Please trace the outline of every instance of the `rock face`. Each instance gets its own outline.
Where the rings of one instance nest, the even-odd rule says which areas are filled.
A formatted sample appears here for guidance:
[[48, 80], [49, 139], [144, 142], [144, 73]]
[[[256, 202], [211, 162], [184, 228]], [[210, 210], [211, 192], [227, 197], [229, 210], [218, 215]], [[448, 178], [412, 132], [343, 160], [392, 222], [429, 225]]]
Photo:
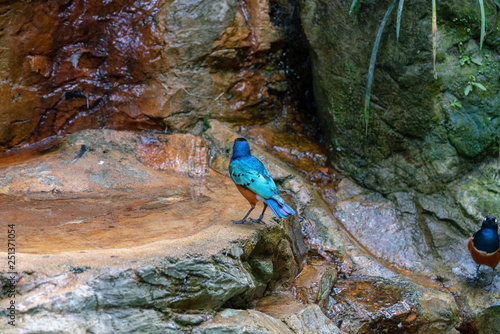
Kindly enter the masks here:
[[[315, 98], [330, 143], [332, 162], [355, 182], [345, 179], [337, 186], [335, 196], [327, 198], [335, 215], [358, 243], [392, 270], [405, 275], [417, 275], [435, 283], [441, 282], [456, 295], [469, 320], [458, 326], [452, 317], [436, 318], [436, 327], [430, 332], [465, 331], [495, 333], [487, 321], [480, 325], [481, 319], [500, 319], [497, 308], [498, 286], [483, 293], [484, 286], [471, 286], [467, 282], [473, 275], [475, 266], [466, 247], [467, 238], [479, 229], [482, 217], [489, 214], [500, 217], [497, 162], [499, 121], [498, 114], [498, 24], [493, 3], [486, 6], [486, 30], [490, 31], [481, 50], [479, 46], [480, 14], [474, 3], [465, 1], [438, 4], [438, 43], [435, 79], [432, 62], [431, 8], [429, 3], [419, 1], [404, 5], [399, 42], [395, 37], [396, 9], [392, 12], [379, 48], [373, 83], [369, 119], [365, 123], [363, 107], [368, 65], [378, 28], [390, 2], [374, 3], [362, 2], [357, 19], [348, 16], [350, 1], [328, 2], [312, 0], [301, 0], [301, 17], [304, 30], [310, 44]], [[340, 328], [347, 331], [366, 332], [381, 328], [374, 319], [379, 316], [354, 302], [331, 303], [327, 308], [352, 309], [352, 314], [345, 319], [333, 311], [330, 316]], [[372, 266], [365, 272], [370, 276], [387, 277], [384, 269], [377, 274]], [[480, 275], [483, 280], [491, 279], [491, 271], [486, 268]], [[396, 323], [411, 314], [407, 310], [395, 318]], [[387, 323], [386, 330], [397, 332], [397, 328]], [[407, 331], [426, 331], [421, 327]], [[370, 297], [360, 292], [361, 299]], [[368, 267], [357, 259], [359, 266]], [[450, 299], [445, 294], [440, 299]]]
[[[291, 280], [298, 274], [305, 249], [295, 247], [300, 241], [287, 237], [284, 229], [273, 223], [267, 228], [234, 224], [230, 221], [247, 209], [248, 203], [241, 197], [235, 197], [236, 190], [230, 179], [209, 169], [206, 141], [191, 135], [176, 135], [138, 134], [105, 130], [89, 130], [70, 137], [52, 152], [2, 168], [1, 219], [16, 225], [17, 316], [15, 328], [7, 324], [6, 309], [10, 300], [2, 289], [2, 332], [23, 333], [46, 331], [61, 332], [138, 332], [185, 332], [210, 319], [213, 312], [223, 307], [244, 307], [270, 289], [291, 284]], [[7, 272], [2, 268], [2, 286], [7, 289]], [[73, 160], [83, 144], [87, 148], [82, 156]], [[253, 312], [260, 319], [271, 318], [263, 314]], [[157, 163], [161, 158], [165, 164]]]
[[[385, 206], [390, 213], [391, 205], [370, 192], [344, 179], [338, 186], [336, 211], [342, 213], [337, 220], [314, 187], [279, 160], [252, 144], [253, 153], [262, 160], [279, 184], [282, 194], [298, 214], [278, 225], [266, 214], [268, 227], [232, 224], [230, 220], [248, 210], [248, 204], [237, 192], [226, 174], [230, 149], [237, 134], [223, 124], [211, 119], [211, 128], [202, 136], [122, 132], [107, 130], [88, 130], [71, 136], [56, 148], [42, 155], [15, 162], [1, 168], [1, 220], [16, 223], [17, 325], [14, 329], [7, 324], [7, 272], [2, 270], [3, 295], [0, 300], [2, 333], [60, 332], [139, 333], [210, 333], [224, 331], [231, 333], [368, 333], [384, 331], [391, 333], [455, 333], [459, 328], [492, 334], [497, 315], [496, 288], [486, 292], [481, 285], [469, 287], [465, 279], [475, 270], [471, 260], [459, 259], [453, 268], [433, 269], [441, 278], [428, 277], [418, 259], [402, 271], [399, 257], [388, 262], [387, 253], [375, 253], [369, 237], [357, 240], [356, 222], [341, 210], [352, 200], [354, 214], [376, 215], [364, 207]], [[387, 214], [384, 226], [396, 225]], [[457, 273], [455, 280], [449, 277], [449, 270]], [[431, 267], [433, 259], [427, 259], [425, 266]], [[442, 249], [443, 259], [451, 253]], [[457, 258], [465, 255], [457, 250]]]
[[10, 0], [1, 4], [0, 65], [0, 149], [37, 141], [50, 136], [60, 136], [86, 128], [149, 129], [186, 132], [209, 116], [230, 121], [271, 120], [281, 105], [279, 98], [286, 87], [285, 72], [277, 66], [283, 44], [281, 30], [271, 25], [267, 1], [202, 1], [170, 1], [141, 1], [131, 4], [127, 1], [99, 2], [77, 1], [33, 2], [29, 4]]
[[[17, 224], [17, 328], [7, 325], [8, 273], [1, 267], [0, 331], [18, 333], [48, 332], [145, 333], [451, 333], [497, 333], [499, 283], [487, 289], [484, 282], [492, 277], [489, 268], [482, 270], [477, 285], [467, 284], [476, 269], [464, 245], [485, 213], [500, 216], [497, 162], [485, 158], [493, 152], [498, 120], [496, 109], [498, 29], [493, 24], [493, 8], [487, 3], [487, 26], [491, 28], [483, 52], [477, 49], [477, 10], [470, 3], [439, 4], [438, 80], [432, 77], [427, 2], [406, 3], [400, 42], [390, 41], [395, 26], [388, 24], [377, 64], [368, 132], [360, 112], [367, 60], [385, 4], [363, 3], [357, 21], [346, 19], [349, 3], [302, 0], [302, 21], [311, 46], [317, 99], [337, 164], [358, 183], [335, 177], [323, 151], [308, 141], [281, 106], [291, 71], [281, 60], [296, 44], [283, 49], [284, 35], [295, 35], [271, 25], [284, 19], [279, 12], [298, 13], [295, 2], [237, 1], [110, 2], [64, 1], [49, 2], [3, 2], [0, 7], [0, 150], [53, 136], [39, 145], [48, 147], [65, 135], [88, 127], [156, 131], [144, 132], [89, 130], [71, 136], [37, 155], [11, 156], [0, 161], [0, 220]], [[249, 137], [254, 154], [265, 163], [287, 201], [296, 209], [298, 215], [277, 225], [268, 212], [268, 227], [231, 224], [249, 207], [226, 175], [232, 144], [237, 135]], [[242, 126], [237, 132], [219, 120]], [[304, 108], [313, 98], [307, 95], [300, 103]]]
[[[399, 42], [395, 38], [396, 9], [392, 13], [384, 32], [377, 57], [368, 124], [364, 120], [363, 107], [368, 66], [374, 41], [382, 18], [390, 2], [374, 3], [361, 3], [357, 20], [348, 15], [350, 2], [327, 2], [312, 0], [301, 0], [301, 14], [303, 27], [311, 46], [315, 96], [319, 112], [329, 136], [333, 159], [339, 167], [363, 186], [385, 193], [404, 191], [409, 187], [423, 193], [431, 193], [445, 189], [449, 183], [460, 178], [473, 168], [476, 162], [496, 150], [499, 129], [498, 106], [498, 24], [493, 3], [486, 5], [486, 30], [491, 31], [481, 51], [478, 44], [480, 12], [472, 1], [460, 1], [438, 4], [438, 42], [436, 71], [437, 79], [433, 76], [430, 5], [423, 0], [404, 5]], [[482, 84], [487, 91], [480, 90], [474, 83]], [[468, 95], [464, 93], [469, 84], [472, 88]]]

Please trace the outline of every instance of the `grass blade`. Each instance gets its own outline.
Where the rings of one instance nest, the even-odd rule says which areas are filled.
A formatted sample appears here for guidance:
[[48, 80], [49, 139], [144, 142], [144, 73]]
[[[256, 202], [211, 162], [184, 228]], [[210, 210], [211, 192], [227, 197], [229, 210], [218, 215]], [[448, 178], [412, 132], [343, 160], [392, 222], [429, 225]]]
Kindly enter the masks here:
[[366, 127], [366, 136], [368, 132], [369, 108], [370, 103], [371, 89], [375, 65], [377, 54], [383, 31], [388, 20], [389, 15], [394, 7], [396, 0], [394, 0], [390, 5], [388, 9], [385, 14], [378, 31], [372, 51], [369, 67], [367, 83], [366, 91], [365, 96], [365, 100], [364, 115]]
[[404, 0], [400, 0], [399, 2], [398, 9], [397, 18], [396, 31], [397, 41], [399, 41], [399, 37], [400, 27], [402, 13], [404, 2]]
[[436, 65], [437, 42], [437, 25], [436, 4], [436, 0], [432, 0], [432, 24], [433, 44], [433, 62], [434, 76], [436, 80], [437, 78]]
[[484, 2], [483, 0], [479, 0], [479, 4], [481, 13], [481, 30], [480, 45], [480, 49], [482, 49], [484, 39], [485, 35], [485, 17]]
[[350, 8], [349, 13], [350, 16], [352, 12], [355, 8], [355, 17], [356, 15], [356, 18], [358, 13], [360, 0], [353, 0], [353, 1]]

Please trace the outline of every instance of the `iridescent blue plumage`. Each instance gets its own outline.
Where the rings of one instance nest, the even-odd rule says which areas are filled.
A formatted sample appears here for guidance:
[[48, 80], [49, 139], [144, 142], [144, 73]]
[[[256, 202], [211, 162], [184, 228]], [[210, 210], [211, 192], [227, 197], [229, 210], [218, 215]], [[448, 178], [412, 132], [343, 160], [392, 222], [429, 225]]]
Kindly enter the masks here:
[[500, 248], [499, 244], [500, 240], [498, 233], [498, 226], [496, 226], [496, 229], [492, 228], [487, 228], [483, 226], [482, 228], [473, 235], [473, 243], [476, 249], [488, 253], [494, 253]]
[[229, 170], [231, 178], [236, 185], [246, 189], [244, 190], [238, 188], [247, 199], [251, 203], [252, 207], [245, 217], [240, 221], [233, 221], [236, 223], [241, 223], [246, 222], [246, 219], [255, 206], [247, 196], [247, 190], [256, 195], [258, 200], [265, 201], [264, 209], [260, 217], [252, 222], [262, 222], [262, 218], [268, 205], [275, 216], [279, 218], [285, 218], [289, 215], [294, 215], [295, 213], [293, 209], [287, 205], [279, 195], [276, 185], [263, 164], [255, 157], [251, 154], [248, 142], [244, 138], [239, 138], [234, 141], [233, 152], [229, 166]]
[[[490, 266], [495, 272], [495, 269], [500, 262], [500, 238], [498, 234], [498, 222], [496, 217], [492, 216], [486, 216], [482, 223], [481, 229], [473, 234], [473, 236], [469, 238], [468, 248], [474, 261], [475, 261], [477, 265], [475, 277], [474, 281], [477, 279], [480, 266], [485, 265]], [[494, 279], [490, 283], [491, 285]]]

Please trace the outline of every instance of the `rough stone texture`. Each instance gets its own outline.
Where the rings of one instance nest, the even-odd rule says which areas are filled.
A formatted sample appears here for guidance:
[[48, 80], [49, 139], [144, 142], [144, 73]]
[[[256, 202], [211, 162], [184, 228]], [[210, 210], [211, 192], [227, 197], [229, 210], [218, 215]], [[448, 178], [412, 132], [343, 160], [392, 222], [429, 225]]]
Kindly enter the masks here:
[[451, 191], [458, 202], [468, 216], [473, 217], [480, 217], [486, 213], [500, 218], [500, 208], [498, 204], [500, 200], [500, 171], [498, 161], [492, 160], [487, 160], [482, 163], [476, 169], [460, 180], [451, 185]]
[[403, 333], [459, 333], [455, 328], [459, 323], [458, 315], [459, 311], [453, 297], [449, 294], [426, 288], [405, 282], [378, 280], [356, 280], [349, 282], [339, 282], [335, 289], [327, 309], [327, 313], [334, 321], [339, 328], [349, 333], [372, 333], [376, 332]]
[[[445, 189], [446, 185], [467, 173], [477, 160], [495, 151], [499, 126], [498, 109], [498, 24], [493, 3], [486, 4], [487, 30], [492, 31], [481, 51], [478, 46], [480, 12], [474, 2], [464, 0], [438, 4], [438, 23], [437, 79], [434, 79], [432, 67], [432, 43], [430, 6], [425, 0], [405, 4], [399, 42], [395, 38], [396, 9], [392, 13], [379, 48], [373, 85], [370, 118], [366, 131], [363, 108], [367, 71], [372, 48], [381, 20], [390, 2], [362, 3], [357, 19], [348, 16], [350, 1], [325, 2], [317, 0], [301, 0], [302, 23], [311, 47], [315, 96], [320, 114], [328, 134], [335, 163], [350, 176], [366, 187], [386, 193], [404, 191], [410, 187], [426, 194]], [[470, 81], [483, 84], [487, 90], [474, 89], [465, 97], [464, 90]]]
[[305, 333], [332, 334], [340, 334], [344, 333], [329, 320], [322, 312], [321, 308], [317, 305], [313, 304], [308, 306], [294, 315], [286, 317], [283, 321], [292, 329], [294, 333], [307, 334]]
[[[210, 318], [198, 312], [214, 312], [226, 304], [242, 307], [277, 286], [289, 286], [300, 269], [291, 245], [298, 243], [285, 235], [285, 230], [273, 223], [268, 227], [232, 224], [230, 219], [247, 209], [248, 203], [238, 193], [230, 179], [208, 169], [208, 150], [203, 139], [190, 135], [141, 134], [106, 130], [88, 130], [71, 136], [56, 149], [43, 155], [27, 159], [2, 168], [2, 220], [16, 224], [17, 317], [15, 330], [7, 324], [6, 309], [10, 300], [3, 289], [1, 301], [2, 332], [25, 333], [45, 331], [73, 333], [91, 331], [104, 333], [185, 332]], [[2, 288], [7, 289], [7, 271], [2, 267]], [[72, 162], [83, 144], [88, 149], [81, 157]], [[188, 310], [195, 316], [177, 315]]]
[[32, 143], [50, 136], [58, 136], [88, 128], [149, 129], [186, 132], [209, 116], [225, 120], [261, 122], [272, 119], [281, 105], [279, 98], [286, 87], [285, 73], [278, 65], [283, 44], [281, 30], [271, 25], [267, 1], [192, 1], [188, 0], [166, 1], [99, 1], [95, 2], [62, 0], [54, 2], [33, 1], [28, 3], [16, 1], [3, 1], [0, 7], [0, 150], [21, 144]]
[[239, 334], [268, 334], [293, 333], [284, 323], [272, 317], [260, 312], [253, 310], [239, 310], [227, 309], [217, 314], [212, 321], [205, 323], [194, 330], [193, 333], [200, 334], [222, 333]]
[[[337, 206], [333, 205], [334, 212], [340, 212], [334, 216], [329, 208], [320, 198], [318, 189], [312, 186], [296, 173], [290, 172], [284, 163], [265, 153], [261, 147], [250, 143], [253, 154], [262, 160], [283, 188], [293, 194], [309, 253], [335, 263], [339, 278], [323, 310], [339, 328], [350, 333], [365, 333], [380, 332], [399, 333], [403, 331], [420, 333], [435, 332], [454, 333], [461, 326], [473, 324], [468, 317], [474, 318], [483, 314], [495, 306], [498, 289], [482, 293], [484, 286], [480, 285], [471, 287], [467, 281], [474, 272], [475, 266], [466, 252], [466, 238], [455, 232], [448, 236], [450, 229], [437, 225], [433, 233], [442, 240], [434, 241], [443, 259], [428, 257], [424, 265], [420, 263], [421, 258], [415, 257], [415, 261], [406, 263], [417, 273], [399, 267], [406, 257], [415, 255], [400, 255], [402, 260], [394, 266], [382, 254], [375, 254], [377, 242], [381, 237], [380, 233], [365, 234], [366, 239], [359, 240], [357, 231], [362, 229], [363, 223], [356, 219], [358, 215], [368, 218], [375, 224], [380, 218], [380, 206], [388, 211], [408, 213], [408, 228], [417, 228], [411, 215], [415, 210], [415, 202], [405, 193], [397, 194], [398, 201], [381, 199], [379, 194], [360, 187], [345, 179], [338, 185], [336, 197]], [[229, 152], [235, 135], [219, 122], [211, 121], [212, 128], [207, 133], [207, 140], [221, 148], [221, 152]], [[412, 248], [420, 251], [418, 242], [410, 238], [401, 239], [406, 230], [394, 228], [394, 235], [388, 235], [388, 243], [392, 242], [399, 247], [398, 252]], [[288, 310], [288, 302], [276, 301], [276, 307], [265, 306], [261, 300], [256, 306], [259, 311], [281, 318], [279, 309]], [[352, 216], [339, 210], [350, 201], [354, 202], [353, 207], [357, 209]], [[433, 202], [429, 200], [424, 204], [426, 208], [440, 208], [438, 198]], [[454, 215], [454, 211], [436, 210], [443, 217]], [[387, 219], [381, 221], [395, 227], [401, 223]], [[225, 166], [215, 157], [216, 166]], [[426, 256], [426, 251], [421, 251], [422, 257]], [[398, 215], [388, 216], [399, 219]], [[464, 241], [463, 247], [458, 243]]]
[[500, 306], [497, 301], [497, 305], [494, 306], [487, 310], [482, 314], [475, 319], [477, 324], [478, 330], [481, 333], [491, 333], [496, 334], [500, 333], [500, 329], [498, 327], [498, 321], [500, 321]]
[[[493, 3], [486, 4], [486, 28], [489, 32], [482, 50], [479, 49], [480, 12], [475, 3], [467, 1], [438, 3], [438, 42], [435, 79], [432, 67], [431, 9], [429, 3], [421, 1], [404, 4], [399, 42], [395, 37], [396, 8], [392, 13], [379, 47], [372, 91], [369, 121], [365, 123], [363, 107], [368, 65], [374, 41], [382, 18], [389, 5], [390, 1], [362, 2], [357, 19], [348, 15], [350, 1], [328, 2], [313, 0], [301, 0], [301, 18], [305, 33], [310, 43], [315, 97], [331, 149], [332, 162], [363, 188], [355, 186], [346, 178], [338, 187], [338, 193], [328, 198], [336, 216], [360, 246], [382, 261], [385, 267], [404, 275], [415, 274], [439, 282], [460, 292], [459, 301], [467, 315], [461, 329], [488, 333], [488, 329], [476, 329], [474, 319], [497, 316], [496, 301], [499, 291], [496, 285], [483, 294], [484, 284], [471, 287], [467, 281], [473, 276], [475, 265], [466, 248], [467, 239], [479, 229], [482, 218], [487, 214], [498, 215], [498, 180], [496, 164], [499, 125], [498, 110], [499, 71], [498, 40], [499, 25]], [[369, 276], [375, 276], [375, 267], [351, 257], [353, 265], [369, 267]], [[491, 270], [485, 267], [480, 276], [483, 283], [491, 278]], [[479, 83], [487, 87], [485, 92], [472, 84]], [[311, 231], [319, 235], [326, 233], [317, 227]], [[385, 268], [377, 276], [389, 278]], [[466, 97], [465, 90], [469, 84], [473, 88]], [[437, 332], [446, 330], [435, 327]], [[493, 278], [498, 283], [498, 275]]]
[[328, 319], [317, 304], [313, 304], [305, 305], [299, 302], [289, 293], [280, 293], [265, 297], [259, 300], [256, 306], [256, 310], [262, 312], [282, 321], [295, 333], [305, 334], [310, 333], [331, 333], [336, 334], [343, 333], [333, 323], [330, 319]]
[[337, 274], [335, 266], [333, 264], [326, 261], [310, 261], [312, 262], [305, 266], [298, 277], [294, 280], [293, 292], [296, 298], [307, 304], [315, 303], [323, 307], [324, 307], [328, 300], [330, 294], [337, 278]]
[[[466, 239], [463, 234], [476, 228], [470, 220], [463, 222], [461, 214], [458, 210], [446, 210], [453, 207], [444, 201], [449, 197], [436, 195], [432, 197], [420, 195], [416, 193], [401, 192], [391, 195], [389, 199], [379, 194], [358, 186], [345, 178], [338, 186], [338, 200], [334, 206], [336, 215], [343, 224], [357, 239], [361, 243], [378, 257], [401, 268], [405, 268], [417, 272], [427, 273], [431, 272], [450, 277], [451, 266], [460, 266], [462, 271], [470, 271], [473, 265], [469, 257], [468, 249], [464, 246]], [[460, 225], [453, 225], [448, 222], [460, 221]]]
[[[434, 281], [445, 280], [444, 286], [459, 293], [462, 312], [469, 314], [468, 325], [476, 322], [469, 319], [481, 319], [487, 314], [496, 318], [495, 311], [496, 299], [500, 294], [498, 277], [494, 278], [495, 285], [485, 290], [487, 282], [491, 280], [492, 272], [490, 268], [483, 268], [480, 275], [480, 283], [472, 286], [470, 282], [474, 274], [476, 266], [466, 247], [468, 236], [465, 231], [480, 227], [466, 224], [459, 225], [454, 223], [459, 212], [446, 202], [449, 197], [437, 194], [432, 196], [404, 192], [396, 193], [386, 198], [377, 193], [358, 186], [345, 178], [338, 186], [338, 200], [334, 205], [335, 215], [360, 244], [391, 268], [403, 274], [417, 274], [421, 279]], [[438, 320], [433, 330], [437, 333], [449, 327]], [[429, 325], [422, 325], [425, 329], [418, 329], [424, 333], [430, 329]], [[423, 284], [429, 288], [436, 289], [432, 285]], [[454, 305], [454, 301], [450, 300], [446, 303]], [[473, 178], [472, 185], [477, 180]], [[470, 184], [465, 181], [464, 186]], [[444, 299], [443, 295], [438, 299]]]
[[[444, 266], [443, 272], [454, 272], [455, 280], [437, 271], [415, 273], [390, 264], [383, 253], [375, 254], [366, 246], [372, 239], [356, 239], [355, 221], [341, 215], [338, 221], [321, 198], [317, 189], [279, 160], [251, 142], [253, 153], [263, 161], [277, 181], [283, 196], [297, 211], [297, 216], [278, 227], [269, 214], [264, 217], [270, 227], [231, 224], [230, 219], [248, 209], [248, 204], [236, 191], [229, 178], [225, 177], [233, 139], [240, 135], [216, 120], [209, 120], [210, 127], [201, 138], [190, 135], [170, 135], [90, 130], [71, 136], [55, 150], [2, 165], [2, 220], [18, 217], [19, 246], [18, 324], [15, 333], [46, 331], [63, 332], [158, 332], [177, 333], [227, 329], [238, 333], [251, 321], [250, 329], [271, 332], [281, 328], [286, 333], [312, 327], [320, 333], [342, 329], [348, 332], [386, 331], [400, 334], [401, 329], [416, 333], [439, 332], [451, 333], [460, 326], [477, 327], [476, 322], [496, 315], [498, 288], [485, 291], [483, 285], [469, 286], [465, 281], [474, 271], [474, 264], [465, 254], [457, 252], [458, 261]], [[294, 279], [307, 276], [308, 268], [300, 275], [307, 252], [309, 265], [323, 263], [328, 270], [317, 270], [320, 276], [333, 277], [327, 273], [337, 271], [338, 278], [323, 310], [331, 320], [321, 315], [318, 304], [303, 305], [292, 299], [266, 302], [258, 299], [267, 294], [292, 290]], [[345, 206], [349, 200], [361, 204], [354, 207], [366, 217], [376, 221], [376, 205], [392, 210], [390, 201], [382, 201], [373, 193], [344, 180], [338, 187], [338, 207]], [[397, 195], [397, 209], [410, 214], [414, 209], [403, 195]], [[443, 246], [439, 253], [444, 259], [456, 250]], [[304, 282], [309, 294], [316, 296], [314, 282]], [[88, 148], [82, 157], [71, 163], [83, 144]], [[230, 314], [239, 314], [250, 320], [236, 323]], [[422, 202], [426, 208], [440, 208], [437, 201]], [[0, 306], [4, 311], [9, 299], [3, 294]], [[225, 317], [221, 316], [220, 308], [247, 308], [251, 309], [222, 311]], [[484, 322], [483, 333], [487, 333], [492, 323]], [[443, 217], [455, 213], [435, 210]], [[167, 159], [177, 160], [172, 170]], [[440, 236], [450, 238], [446, 229]], [[300, 240], [302, 233], [306, 236], [306, 243]], [[483, 270], [481, 278], [492, 272]], [[11, 329], [4, 322], [1, 329]], [[4, 271], [1, 284], [6, 284]], [[388, 218], [387, 224], [397, 225]], [[319, 301], [311, 297], [308, 302]]]

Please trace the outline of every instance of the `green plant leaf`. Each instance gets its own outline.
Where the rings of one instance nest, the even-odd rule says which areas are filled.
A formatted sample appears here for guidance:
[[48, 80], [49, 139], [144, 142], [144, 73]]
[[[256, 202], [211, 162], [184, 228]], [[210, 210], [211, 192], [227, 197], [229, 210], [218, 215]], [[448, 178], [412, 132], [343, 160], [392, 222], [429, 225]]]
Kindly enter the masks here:
[[390, 5], [386, 12], [384, 17], [380, 25], [373, 47], [369, 66], [365, 98], [364, 114], [366, 125], [366, 136], [368, 132], [369, 109], [371, 93], [371, 88], [372, 84], [375, 65], [377, 54], [383, 31], [388, 20], [388, 18], [397, 0], [394, 0]]
[[467, 96], [470, 92], [472, 88], [472, 85], [470, 84], [468, 85], [467, 85], [464, 91], [465, 96]]
[[493, 1], [497, 6], [498, 7], [500, 8], [500, 2], [497, 0], [493, 0]]
[[487, 90], [481, 83], [473, 82], [472, 84], [482, 90], [485, 91]]
[[481, 61], [479, 59], [471, 58], [469, 59], [475, 64], [479, 66], [482, 66], [483, 65]]
[[402, 13], [404, 2], [404, 0], [400, 0], [399, 2], [398, 9], [397, 17], [396, 32], [397, 39], [399, 42], [399, 38], [400, 26]]
[[456, 100], [455, 105], [460, 108], [462, 107], [462, 104], [458, 101], [457, 102]]
[[479, 4], [481, 13], [481, 28], [480, 45], [480, 49], [482, 49], [483, 43], [485, 36], [485, 15], [484, 2], [483, 0], [479, 0]]
[[353, 0], [353, 1], [350, 8], [349, 13], [350, 16], [352, 12], [355, 8], [355, 16], [356, 18], [359, 10], [359, 6], [360, 0]]
[[437, 42], [437, 25], [436, 4], [436, 0], [432, 0], [432, 24], [433, 44], [433, 62], [434, 76], [437, 80], [436, 64]]

